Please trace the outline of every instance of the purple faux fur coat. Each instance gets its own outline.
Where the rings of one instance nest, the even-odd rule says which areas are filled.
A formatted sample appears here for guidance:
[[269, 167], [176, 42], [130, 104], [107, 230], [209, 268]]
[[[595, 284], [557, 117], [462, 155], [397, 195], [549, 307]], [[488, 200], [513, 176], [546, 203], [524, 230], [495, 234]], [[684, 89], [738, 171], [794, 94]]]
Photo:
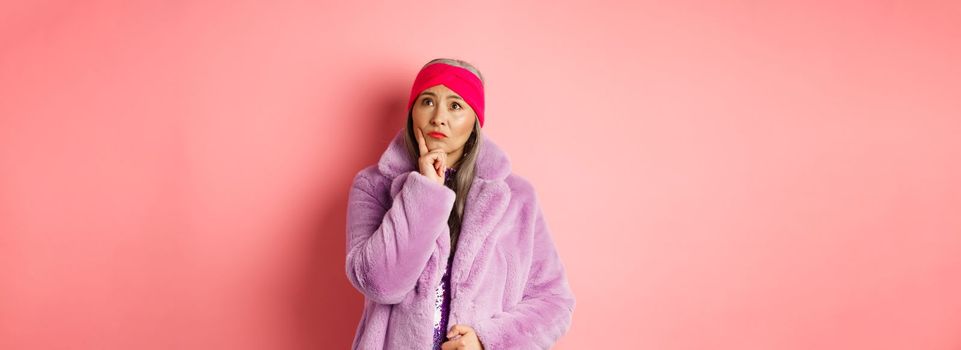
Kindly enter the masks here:
[[[575, 301], [532, 184], [511, 172], [509, 157], [484, 134], [476, 165], [475, 179], [467, 198], [459, 243], [452, 266], [449, 326], [463, 324], [473, 327], [486, 350], [517, 349], [547, 349], [569, 330]], [[353, 342], [352, 349], [430, 349], [432, 344], [435, 288], [441, 280], [443, 264], [450, 251], [450, 240], [447, 220], [455, 200], [454, 191], [425, 177], [416, 170], [406, 151], [402, 128], [376, 164], [362, 169], [355, 177], [348, 196], [346, 274], [351, 284], [365, 296], [364, 308]]]

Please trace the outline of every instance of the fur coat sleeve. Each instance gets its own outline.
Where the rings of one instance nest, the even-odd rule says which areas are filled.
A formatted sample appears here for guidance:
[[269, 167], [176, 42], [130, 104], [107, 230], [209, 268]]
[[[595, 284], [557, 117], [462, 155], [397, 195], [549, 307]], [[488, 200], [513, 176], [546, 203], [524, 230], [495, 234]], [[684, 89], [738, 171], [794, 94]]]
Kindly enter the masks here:
[[382, 304], [398, 304], [404, 295], [414, 289], [415, 283], [420, 276], [434, 248], [432, 244], [447, 225], [447, 218], [453, 206], [455, 198], [454, 191], [429, 179], [418, 172], [412, 171], [403, 178], [403, 182], [389, 206], [375, 195], [375, 187], [362, 171], [355, 179], [349, 195], [347, 230], [348, 234], [347, 275], [353, 286], [372, 301]]

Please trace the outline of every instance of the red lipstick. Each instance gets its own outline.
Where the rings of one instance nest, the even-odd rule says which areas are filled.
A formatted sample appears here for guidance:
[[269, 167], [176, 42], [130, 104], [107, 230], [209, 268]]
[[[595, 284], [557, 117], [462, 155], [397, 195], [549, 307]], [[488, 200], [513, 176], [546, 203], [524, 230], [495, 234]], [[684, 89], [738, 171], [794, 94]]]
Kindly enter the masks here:
[[446, 137], [446, 135], [442, 133], [438, 132], [429, 132], [428, 135], [435, 138], [441, 139]]

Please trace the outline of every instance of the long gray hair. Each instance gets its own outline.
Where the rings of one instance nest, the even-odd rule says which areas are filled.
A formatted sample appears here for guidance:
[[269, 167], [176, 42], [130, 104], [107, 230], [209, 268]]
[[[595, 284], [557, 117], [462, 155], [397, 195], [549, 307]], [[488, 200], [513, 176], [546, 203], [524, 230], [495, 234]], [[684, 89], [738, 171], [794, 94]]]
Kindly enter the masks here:
[[[448, 225], [450, 229], [451, 254], [455, 253], [460, 233], [467, 196], [473, 183], [476, 171], [476, 163], [479, 150], [481, 146], [481, 128], [476, 117], [473, 130], [465, 144], [463, 153], [453, 181], [453, 189], [456, 194], [455, 202], [448, 219]], [[414, 132], [412, 111], [408, 111], [408, 116], [406, 126], [406, 147], [415, 165], [420, 157], [419, 149]], [[484, 79], [480, 72], [472, 65], [462, 60], [443, 58], [437, 58], [426, 63], [424, 67], [436, 63], [443, 63], [467, 69], [476, 75], [483, 83]]]

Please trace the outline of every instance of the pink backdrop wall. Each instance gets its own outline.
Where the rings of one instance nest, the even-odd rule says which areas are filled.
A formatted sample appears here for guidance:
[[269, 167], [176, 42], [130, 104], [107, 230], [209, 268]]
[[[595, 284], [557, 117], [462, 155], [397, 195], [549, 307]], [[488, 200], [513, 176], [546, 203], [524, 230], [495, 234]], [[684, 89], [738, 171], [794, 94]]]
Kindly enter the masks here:
[[7, 1], [0, 4], [0, 349], [337, 349], [350, 346], [363, 301], [343, 275], [346, 192], [356, 171], [374, 162], [403, 121], [405, 96], [419, 67], [433, 57], [461, 57], [477, 65], [487, 78], [488, 118], [485, 131], [511, 155], [515, 172], [530, 179], [537, 189], [578, 300], [572, 328], [555, 349], [960, 349], [961, 341], [961, 6], [951, 1], [689, 2], [474, 2], [364, 3], [289, 1]]

